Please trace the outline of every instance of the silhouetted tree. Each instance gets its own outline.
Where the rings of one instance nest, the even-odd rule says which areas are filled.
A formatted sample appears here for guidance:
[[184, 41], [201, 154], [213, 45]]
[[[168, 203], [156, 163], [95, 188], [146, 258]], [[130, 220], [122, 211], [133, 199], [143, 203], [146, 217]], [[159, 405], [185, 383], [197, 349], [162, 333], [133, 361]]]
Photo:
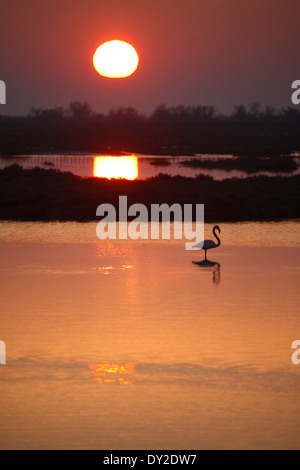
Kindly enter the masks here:
[[249, 114], [248, 112], [249, 117], [253, 119], [253, 120], [257, 120], [259, 118], [260, 114], [260, 104], [259, 102], [255, 102], [251, 104]]
[[206, 120], [204, 121], [210, 120], [216, 117], [216, 110], [214, 106], [196, 106], [192, 108], [192, 114], [195, 120]]
[[300, 120], [300, 110], [295, 108], [289, 107], [287, 108], [282, 110], [281, 113], [282, 116], [284, 120], [291, 122], [299, 122]]
[[207, 121], [213, 119], [216, 115], [216, 109], [212, 106], [200, 106], [202, 105], [194, 106], [184, 106], [182, 105], [168, 108], [163, 104], [156, 108], [150, 117], [151, 121], [162, 122], [192, 122]]
[[246, 120], [248, 114], [247, 111], [246, 107], [243, 105], [236, 105], [235, 107], [234, 105], [234, 110], [232, 116], [232, 118], [238, 120], [243, 121], [241, 120]]
[[51, 109], [46, 109], [34, 108], [34, 107], [29, 110], [29, 112], [28, 116], [35, 119], [53, 121], [62, 120], [64, 116], [64, 109], [61, 107], [59, 107]]
[[140, 121], [144, 119], [144, 116], [137, 112], [137, 110], [132, 107], [122, 107], [115, 110], [111, 110], [107, 116], [107, 120], [114, 122], [136, 122]]
[[90, 106], [87, 102], [82, 103], [78, 101], [74, 101], [72, 102], [71, 102], [68, 109], [68, 113], [72, 118], [77, 119], [81, 119], [90, 117], [93, 114]]
[[275, 108], [271, 106], [267, 106], [265, 109], [265, 111], [261, 113], [261, 118], [267, 120], [274, 120], [274, 118], [276, 119], [277, 117]]
[[150, 117], [151, 120], [160, 122], [161, 121], [163, 122], [168, 121], [170, 117], [168, 109], [167, 109], [165, 104], [160, 104], [162, 105], [157, 106], [153, 112]]

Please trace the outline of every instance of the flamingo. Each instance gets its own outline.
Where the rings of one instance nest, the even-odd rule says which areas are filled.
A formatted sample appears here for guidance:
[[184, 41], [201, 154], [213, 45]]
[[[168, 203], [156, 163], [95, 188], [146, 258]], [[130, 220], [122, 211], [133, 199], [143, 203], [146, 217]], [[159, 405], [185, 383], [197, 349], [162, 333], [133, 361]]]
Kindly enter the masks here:
[[212, 240], [205, 240], [193, 246], [193, 248], [203, 248], [201, 249], [205, 250], [205, 259], [207, 262], [207, 250], [219, 247], [221, 244], [221, 243], [220, 239], [216, 233], [217, 230], [220, 234], [221, 232], [221, 230], [219, 226], [218, 225], [214, 226], [214, 227], [212, 232], [218, 243], [216, 243]]

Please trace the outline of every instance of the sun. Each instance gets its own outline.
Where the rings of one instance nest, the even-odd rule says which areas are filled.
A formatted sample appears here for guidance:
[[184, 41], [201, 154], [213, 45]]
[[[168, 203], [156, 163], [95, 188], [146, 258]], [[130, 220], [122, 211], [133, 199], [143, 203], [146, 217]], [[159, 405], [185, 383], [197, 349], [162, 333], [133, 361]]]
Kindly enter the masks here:
[[118, 40], [114, 40], [102, 44], [96, 51], [93, 57], [93, 62], [95, 70], [102, 76], [110, 78], [125, 78], [133, 74], [137, 69], [139, 61], [139, 57], [134, 47], [126, 42]]

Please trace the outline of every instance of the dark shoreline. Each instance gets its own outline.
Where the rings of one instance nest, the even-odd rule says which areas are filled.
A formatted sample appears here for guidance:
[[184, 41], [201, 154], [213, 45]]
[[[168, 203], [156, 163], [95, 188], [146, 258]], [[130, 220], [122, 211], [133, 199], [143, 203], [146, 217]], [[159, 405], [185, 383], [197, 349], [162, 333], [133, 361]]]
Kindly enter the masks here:
[[29, 221], [87, 221], [100, 220], [95, 216], [98, 205], [109, 202], [117, 209], [119, 205], [119, 196], [127, 195], [128, 199], [128, 206], [137, 203], [145, 204], [149, 213], [151, 204], [171, 204], [179, 203], [183, 208], [183, 204], [205, 204], [205, 222], [278, 221], [292, 219], [300, 219], [300, 175], [291, 177], [268, 177], [264, 176], [218, 181], [206, 176], [196, 178], [174, 177], [163, 175], [143, 181], [111, 180], [99, 178], [82, 178], [69, 173], [62, 173], [52, 169], [36, 169], [24, 170], [16, 164], [0, 170], [0, 220]]
[[290, 157], [271, 157], [267, 158], [249, 157], [238, 157], [233, 159], [225, 158], [219, 160], [204, 158], [199, 159], [195, 157], [189, 160], [181, 162], [180, 165], [196, 169], [219, 169], [228, 171], [235, 170], [239, 170], [249, 174], [259, 173], [259, 172], [282, 173], [291, 173], [296, 170], [298, 167], [294, 159]]

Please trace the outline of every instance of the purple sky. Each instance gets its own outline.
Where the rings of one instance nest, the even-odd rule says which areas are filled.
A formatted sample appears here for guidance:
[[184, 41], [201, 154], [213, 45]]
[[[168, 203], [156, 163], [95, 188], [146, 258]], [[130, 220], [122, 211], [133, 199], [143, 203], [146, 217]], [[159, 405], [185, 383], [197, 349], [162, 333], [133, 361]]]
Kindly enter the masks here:
[[[212, 104], [222, 113], [231, 113], [233, 104], [248, 104], [259, 100], [263, 106], [270, 104], [277, 108], [291, 106], [291, 83], [300, 77], [299, 63], [300, 43], [299, 27], [300, 21], [300, 0], [25, 0], [4, 0], [0, 7], [0, 79], [7, 83], [7, 104], [0, 106], [0, 114], [26, 114], [31, 106], [46, 108], [66, 106], [73, 100], [88, 101], [95, 111], [102, 112], [122, 106], [132, 106], [142, 112], [150, 113], [158, 104], [175, 105]], [[140, 55], [140, 64], [137, 72], [131, 78], [115, 80], [101, 78], [93, 69], [92, 60], [94, 51], [101, 43], [113, 39], [125, 40], [133, 44]]]

